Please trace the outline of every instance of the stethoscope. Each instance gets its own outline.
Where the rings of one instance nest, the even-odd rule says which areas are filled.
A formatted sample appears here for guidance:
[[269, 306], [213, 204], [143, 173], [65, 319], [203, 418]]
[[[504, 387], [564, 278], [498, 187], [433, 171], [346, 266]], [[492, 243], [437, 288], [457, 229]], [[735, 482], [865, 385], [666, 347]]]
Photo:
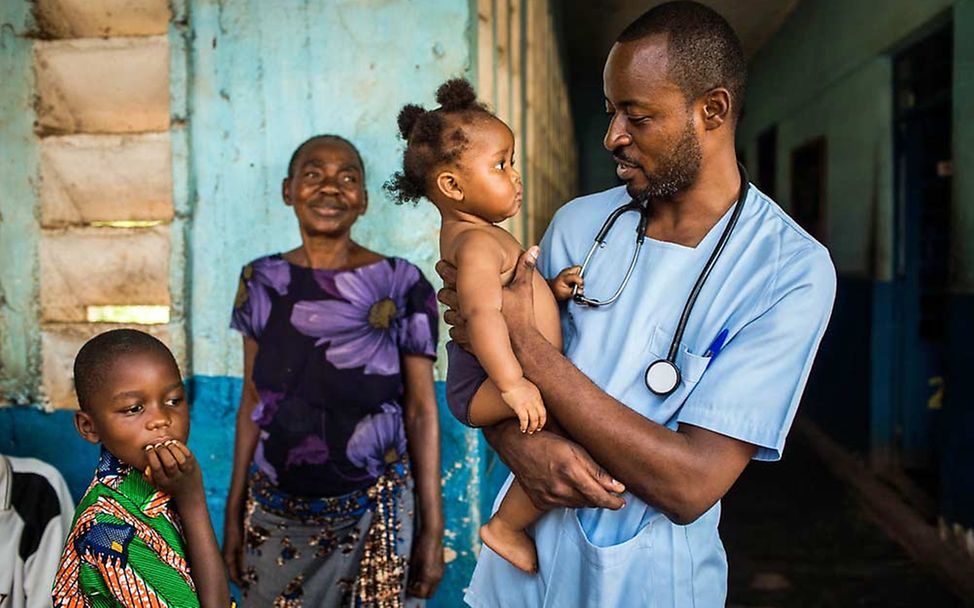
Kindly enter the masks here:
[[[647, 368], [645, 374], [645, 382], [650, 391], [660, 396], [666, 396], [673, 392], [681, 381], [681, 372], [675, 361], [689, 316], [706, 280], [721, 254], [740, 216], [749, 188], [748, 175], [743, 166], [738, 164], [741, 181], [741, 186], [734, 210], [719, 240], [706, 264], [697, 279], [686, 302], [666, 358], [654, 361]], [[629, 282], [643, 244], [650, 214], [647, 202], [630, 201], [612, 212], [603, 224], [581, 266], [580, 277], [584, 277], [587, 268], [596, 250], [605, 248], [605, 239], [614, 224], [619, 217], [629, 211], [637, 211], [641, 215], [636, 230], [636, 247], [623, 280], [618, 288], [608, 299], [602, 300], [586, 297], [577, 292], [577, 285], [573, 292], [574, 301], [579, 304], [597, 307], [609, 305], [617, 300]]]

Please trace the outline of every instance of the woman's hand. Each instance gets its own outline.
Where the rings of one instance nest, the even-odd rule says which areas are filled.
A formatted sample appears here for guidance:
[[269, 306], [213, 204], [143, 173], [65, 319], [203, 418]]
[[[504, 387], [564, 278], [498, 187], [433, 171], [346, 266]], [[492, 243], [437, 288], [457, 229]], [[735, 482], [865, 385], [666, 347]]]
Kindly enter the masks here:
[[420, 598], [431, 598], [444, 574], [443, 537], [442, 530], [423, 530], [414, 538], [409, 568], [409, 579], [407, 589], [408, 595]]

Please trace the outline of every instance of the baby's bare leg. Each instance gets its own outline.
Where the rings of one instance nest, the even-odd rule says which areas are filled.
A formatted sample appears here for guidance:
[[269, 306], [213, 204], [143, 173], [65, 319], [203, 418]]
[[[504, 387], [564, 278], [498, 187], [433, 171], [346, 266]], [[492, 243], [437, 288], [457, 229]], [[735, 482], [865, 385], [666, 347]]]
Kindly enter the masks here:
[[535, 507], [517, 479], [515, 479], [502, 500], [498, 510], [480, 530], [480, 536], [485, 544], [516, 567], [526, 572], [533, 574], [538, 572], [538, 562], [536, 548], [532, 539], [525, 531], [526, 527], [538, 519], [544, 512]]
[[[525, 533], [525, 528], [545, 513], [535, 507], [519, 482], [515, 479], [492, 518], [479, 530], [482, 541], [502, 557], [518, 568], [529, 573], [536, 573], [538, 569], [536, 548], [532, 539]], [[488, 379], [480, 387], [471, 401], [468, 419], [475, 426], [488, 426], [506, 419], [515, 418], [513, 412], [502, 399], [496, 386]], [[549, 430], [554, 421], [549, 417]]]

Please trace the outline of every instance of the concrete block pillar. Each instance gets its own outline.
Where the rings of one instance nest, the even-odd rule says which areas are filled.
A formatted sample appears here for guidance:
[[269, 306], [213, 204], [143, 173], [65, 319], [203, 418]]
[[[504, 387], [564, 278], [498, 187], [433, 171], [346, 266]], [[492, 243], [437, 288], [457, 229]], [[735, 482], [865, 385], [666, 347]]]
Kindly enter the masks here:
[[171, 14], [167, 0], [37, 0], [33, 13], [42, 39], [34, 41], [36, 135], [40, 149], [36, 190], [39, 207], [38, 277], [42, 396], [54, 409], [75, 407], [70, 366], [78, 349], [90, 336], [123, 324], [95, 320], [104, 317], [103, 307], [156, 307], [168, 313], [150, 324], [136, 314], [124, 323], [149, 331], [175, 347], [177, 358], [184, 360], [183, 318], [168, 316], [172, 303], [170, 280], [173, 251], [170, 226], [174, 219], [172, 149], [170, 143], [170, 48], [167, 36]]

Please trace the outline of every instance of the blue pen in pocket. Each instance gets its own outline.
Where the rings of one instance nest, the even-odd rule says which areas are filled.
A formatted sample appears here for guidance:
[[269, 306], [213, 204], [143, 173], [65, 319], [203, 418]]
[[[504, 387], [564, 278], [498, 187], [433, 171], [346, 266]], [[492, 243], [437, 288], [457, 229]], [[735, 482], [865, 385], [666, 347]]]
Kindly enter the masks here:
[[718, 355], [724, 344], [728, 335], [729, 331], [726, 327], [718, 333], [704, 355], [704, 357], [709, 358], [708, 367], [713, 360]]

